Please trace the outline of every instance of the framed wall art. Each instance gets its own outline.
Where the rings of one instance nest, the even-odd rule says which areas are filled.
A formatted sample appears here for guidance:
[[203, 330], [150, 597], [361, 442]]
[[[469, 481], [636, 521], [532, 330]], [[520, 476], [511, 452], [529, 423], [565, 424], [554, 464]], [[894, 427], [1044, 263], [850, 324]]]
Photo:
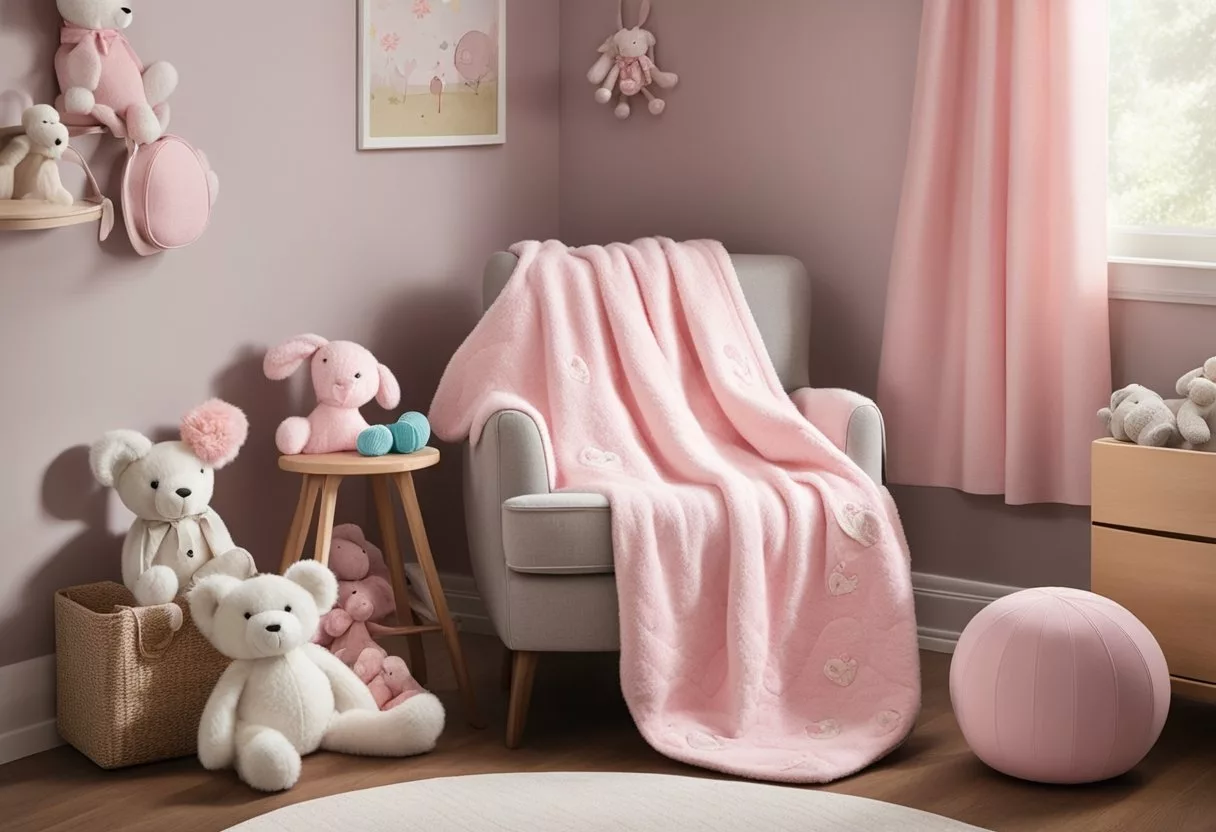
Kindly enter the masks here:
[[505, 0], [359, 0], [359, 146], [360, 150], [502, 144], [505, 140], [506, 86]]

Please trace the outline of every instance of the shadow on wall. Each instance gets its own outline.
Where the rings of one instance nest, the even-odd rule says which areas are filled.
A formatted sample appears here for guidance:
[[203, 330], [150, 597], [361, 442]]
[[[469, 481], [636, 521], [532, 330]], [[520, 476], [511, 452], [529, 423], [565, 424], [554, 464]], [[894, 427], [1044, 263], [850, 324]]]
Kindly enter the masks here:
[[53, 0], [32, 3], [27, 0], [0, 0], [0, 53], [6, 56], [6, 65], [17, 70], [5, 80], [15, 91], [32, 97], [35, 103], [53, 103], [57, 90], [53, 74], [47, 72], [59, 43], [59, 30], [62, 22]]
[[[397, 376], [403, 386], [399, 410], [391, 414], [373, 407], [364, 411], [372, 423], [410, 410], [427, 412], [447, 362], [477, 322], [479, 306], [470, 303], [469, 292], [460, 290], [462, 279], [454, 277], [435, 286], [404, 291], [395, 299], [385, 304], [376, 321], [369, 347]], [[440, 572], [468, 573], [470, 569], [464, 523], [462, 487], [462, 452], [460, 447], [442, 443], [433, 437], [429, 444], [439, 449], [442, 457], [439, 465], [418, 473], [415, 480], [431, 546]], [[364, 526], [373, 539], [380, 537], [374, 511], [369, 501]], [[414, 552], [403, 522], [398, 515], [398, 532], [403, 541], [403, 552]]]
[[87, 446], [79, 445], [64, 451], [50, 463], [44, 474], [41, 490], [41, 502], [46, 513], [57, 520], [77, 526], [77, 531], [58, 551], [44, 560], [37, 572], [27, 580], [14, 607], [0, 621], [0, 626], [8, 636], [0, 642], [0, 666], [32, 658], [47, 652], [48, 647], [25, 633], [42, 635], [53, 631], [53, 595], [58, 589], [71, 585], [117, 579], [119, 575], [122, 538], [109, 532], [107, 522], [109, 492], [96, 483], [89, 467]]
[[237, 545], [252, 552], [260, 571], [277, 571], [284, 539], [294, 513], [297, 478], [278, 470], [274, 433], [281, 420], [307, 405], [296, 400], [292, 385], [269, 381], [261, 370], [265, 347], [245, 345], [238, 352], [234, 360], [218, 373], [213, 382], [214, 395], [242, 409], [250, 422], [249, 437], [236, 460], [217, 475], [212, 507], [223, 517]]

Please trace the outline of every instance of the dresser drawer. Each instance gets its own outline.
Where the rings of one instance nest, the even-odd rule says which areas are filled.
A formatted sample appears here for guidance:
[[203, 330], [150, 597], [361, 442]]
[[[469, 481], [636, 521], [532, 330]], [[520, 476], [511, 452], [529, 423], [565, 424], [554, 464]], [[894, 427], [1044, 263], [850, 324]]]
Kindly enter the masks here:
[[1160, 644], [1172, 675], [1216, 683], [1216, 640], [1211, 636], [1216, 630], [1216, 543], [1196, 542], [1094, 526], [1092, 530], [1092, 590], [1124, 606], [1145, 624]]
[[1112, 440], [1100, 440], [1092, 446], [1092, 520], [1096, 523], [1216, 539], [1216, 454], [1173, 449], [1143, 447]]

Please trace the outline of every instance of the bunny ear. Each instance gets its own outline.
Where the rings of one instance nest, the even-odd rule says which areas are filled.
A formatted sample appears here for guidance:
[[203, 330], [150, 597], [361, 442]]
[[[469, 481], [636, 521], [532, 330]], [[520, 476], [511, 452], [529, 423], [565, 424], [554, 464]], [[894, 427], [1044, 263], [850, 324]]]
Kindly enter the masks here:
[[639, 28], [645, 25], [650, 14], [651, 8], [651, 0], [643, 0], [642, 3], [639, 20], [637, 26]]
[[617, 22], [618, 30], [624, 29], [624, 0], [619, 0]]
[[391, 409], [396, 407], [400, 400], [400, 390], [398, 382], [389, 368], [382, 364], [378, 364], [377, 368], [379, 376], [380, 384], [376, 397], [377, 402], [385, 409]]
[[329, 343], [327, 339], [313, 334], [302, 334], [268, 350], [264, 359], [264, 373], [270, 380], [282, 380], [294, 373], [304, 361], [322, 347]]

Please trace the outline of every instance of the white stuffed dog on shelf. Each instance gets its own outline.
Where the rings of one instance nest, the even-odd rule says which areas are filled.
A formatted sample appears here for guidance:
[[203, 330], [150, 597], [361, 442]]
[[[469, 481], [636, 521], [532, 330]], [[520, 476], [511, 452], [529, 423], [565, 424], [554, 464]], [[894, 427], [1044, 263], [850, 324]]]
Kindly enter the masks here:
[[74, 199], [62, 184], [57, 163], [70, 143], [68, 129], [61, 122], [59, 114], [53, 107], [44, 104], [30, 107], [23, 112], [21, 131], [0, 148], [0, 199], [41, 200], [61, 205], [73, 205]]
[[301, 757], [319, 749], [366, 756], [406, 757], [432, 750], [444, 726], [444, 708], [433, 694], [420, 692], [388, 711], [380, 711], [369, 689], [343, 662], [324, 648], [310, 642], [319, 625], [322, 610], [330, 610], [338, 596], [338, 581], [329, 569], [312, 560], [292, 565], [283, 576], [261, 575], [243, 581], [225, 576], [212, 576], [200, 582], [187, 596], [194, 622], [212, 645], [233, 660], [211, 693], [199, 724], [198, 751], [201, 764], [210, 771], [235, 767], [240, 778], [255, 789], [270, 792], [290, 789], [300, 777]]
[[122, 554], [122, 578], [140, 606], [167, 604], [195, 581], [212, 574], [224, 574], [243, 579], [257, 573], [250, 553], [236, 547], [223, 521], [210, 505], [214, 487], [214, 471], [234, 460], [248, 433], [248, 423], [242, 411], [221, 400], [211, 400], [187, 414], [181, 422], [181, 441], [155, 443], [134, 430], [109, 431], [90, 448], [90, 465], [98, 482], [117, 491], [125, 506], [137, 515], [125, 538]]

